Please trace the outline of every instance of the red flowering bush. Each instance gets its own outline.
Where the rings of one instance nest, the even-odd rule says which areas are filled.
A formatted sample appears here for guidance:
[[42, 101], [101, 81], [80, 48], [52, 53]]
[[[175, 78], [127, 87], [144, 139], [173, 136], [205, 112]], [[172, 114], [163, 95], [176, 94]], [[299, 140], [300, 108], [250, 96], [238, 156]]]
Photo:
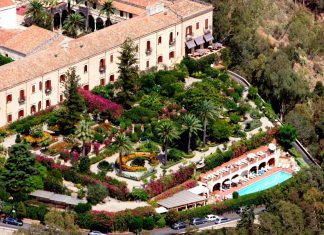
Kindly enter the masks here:
[[148, 193], [148, 197], [151, 198], [158, 195], [167, 190], [180, 184], [181, 184], [189, 179], [190, 179], [194, 172], [195, 166], [195, 164], [191, 164], [191, 165], [183, 167], [181, 166], [178, 171], [173, 173], [169, 175], [166, 175], [158, 179], [147, 184], [145, 191]]
[[196, 180], [190, 179], [179, 185], [175, 187], [169, 189], [165, 191], [153, 198], [152, 199], [152, 200], [157, 201], [167, 198], [183, 190], [189, 189], [195, 187], [197, 184]]
[[98, 110], [101, 112], [103, 112], [108, 111], [112, 117], [118, 117], [121, 115], [122, 111], [122, 107], [118, 104], [108, 100], [98, 95], [96, 95], [87, 90], [80, 88], [79, 91], [79, 93], [84, 99], [87, 103], [89, 108], [91, 111]]
[[99, 155], [100, 147], [101, 144], [97, 142], [94, 142], [93, 145], [94, 151], [96, 155]]
[[70, 155], [71, 156], [71, 160], [74, 161], [78, 161], [80, 156], [80, 154], [76, 151], [72, 151]]

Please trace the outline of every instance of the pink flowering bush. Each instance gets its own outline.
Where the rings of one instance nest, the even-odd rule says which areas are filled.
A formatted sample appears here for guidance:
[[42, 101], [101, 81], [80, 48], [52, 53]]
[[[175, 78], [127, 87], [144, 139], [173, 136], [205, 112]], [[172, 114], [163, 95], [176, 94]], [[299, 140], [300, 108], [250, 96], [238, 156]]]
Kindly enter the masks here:
[[195, 164], [191, 164], [191, 165], [183, 167], [180, 167], [178, 171], [173, 173], [169, 175], [166, 175], [158, 179], [147, 184], [147, 185], [144, 190], [148, 193], [149, 198], [151, 198], [158, 195], [167, 190], [180, 184], [181, 184], [189, 179], [190, 179], [194, 172], [195, 166]]
[[165, 191], [153, 198], [152, 199], [152, 200], [157, 201], [167, 198], [183, 190], [189, 189], [194, 187], [197, 186], [197, 182], [195, 180], [191, 179], [190, 179], [175, 187], [169, 189]]
[[80, 154], [76, 151], [72, 151], [70, 154], [72, 162], [73, 161], [78, 161], [80, 156]]
[[93, 144], [93, 148], [96, 155], [99, 155], [100, 147], [101, 144], [97, 142], [94, 142]]
[[108, 100], [98, 95], [96, 95], [87, 90], [80, 88], [79, 91], [79, 93], [84, 99], [87, 103], [89, 108], [91, 111], [98, 110], [101, 112], [103, 112], [108, 111], [112, 117], [117, 117], [121, 116], [122, 111], [122, 107], [118, 104]]

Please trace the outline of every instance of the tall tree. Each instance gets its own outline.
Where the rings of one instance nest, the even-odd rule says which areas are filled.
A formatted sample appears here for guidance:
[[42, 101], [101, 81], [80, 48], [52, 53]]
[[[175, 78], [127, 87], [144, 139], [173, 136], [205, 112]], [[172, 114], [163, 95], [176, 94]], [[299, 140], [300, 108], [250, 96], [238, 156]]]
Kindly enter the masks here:
[[280, 126], [280, 128], [277, 136], [279, 141], [281, 144], [283, 146], [287, 148], [291, 147], [292, 142], [295, 141], [295, 140], [297, 136], [297, 129], [292, 126], [288, 124], [283, 124], [285, 125]]
[[74, 66], [65, 73], [66, 79], [64, 83], [64, 89], [63, 94], [65, 98], [62, 107], [57, 114], [57, 123], [59, 124], [60, 130], [64, 133], [69, 134], [74, 132], [75, 124], [82, 119], [81, 115], [84, 111], [86, 107], [85, 108], [85, 103], [81, 95], [78, 93], [80, 77], [77, 75]]
[[101, 14], [105, 14], [105, 15], [107, 19], [107, 21], [106, 26], [107, 26], [111, 25], [111, 21], [110, 19], [111, 15], [113, 15], [116, 9], [115, 8], [113, 5], [113, 1], [111, 0], [105, 0], [101, 7], [100, 12], [100, 16]]
[[199, 113], [200, 112], [203, 119], [203, 147], [205, 147], [206, 141], [206, 136], [208, 119], [214, 119], [217, 117], [218, 113], [216, 107], [213, 102], [208, 100], [204, 100], [200, 105], [198, 108]]
[[75, 13], [71, 14], [70, 14], [65, 21], [63, 27], [64, 33], [71, 37], [76, 38], [79, 34], [79, 33], [84, 31], [85, 29], [85, 21], [84, 17], [79, 14]]
[[197, 132], [201, 130], [202, 126], [198, 118], [191, 114], [187, 114], [183, 116], [182, 121], [182, 129], [188, 133], [188, 141], [187, 152], [190, 153], [191, 151], [191, 139], [193, 134], [197, 134]]
[[[246, 206], [243, 211], [241, 216], [241, 220], [238, 222], [237, 227], [239, 228], [243, 228], [247, 230], [252, 231], [255, 217], [254, 210], [254, 208], [249, 206]], [[249, 234], [251, 234], [250, 232]]]
[[75, 132], [76, 137], [81, 141], [82, 141], [83, 146], [82, 147], [83, 156], [85, 156], [85, 145], [87, 141], [90, 141], [93, 135], [92, 136], [92, 131], [90, 123], [85, 120], [81, 120], [79, 123]]
[[118, 148], [119, 154], [119, 171], [121, 174], [122, 170], [122, 157], [124, 153], [127, 153], [131, 151], [132, 149], [131, 143], [130, 139], [126, 136], [122, 134], [118, 134], [115, 139], [114, 145], [115, 143]]
[[9, 193], [13, 193], [22, 191], [24, 192], [28, 192], [32, 190], [31, 183], [33, 176], [40, 174], [35, 166], [35, 161], [34, 157], [28, 149], [27, 145], [21, 144], [15, 144], [9, 148], [9, 157], [6, 162], [2, 171], [1, 178], [5, 180], [6, 188]]
[[120, 103], [129, 108], [136, 100], [138, 92], [140, 88], [140, 84], [138, 72], [138, 61], [136, 55], [136, 47], [131, 39], [127, 38], [121, 46], [120, 56], [118, 57], [119, 61], [118, 65], [119, 71], [119, 77], [115, 85], [119, 92], [117, 94], [117, 99]]
[[163, 120], [159, 122], [156, 128], [157, 134], [159, 138], [161, 138], [163, 144], [165, 155], [165, 165], [167, 162], [168, 148], [170, 144], [174, 139], [178, 139], [179, 137], [179, 130], [171, 120]]

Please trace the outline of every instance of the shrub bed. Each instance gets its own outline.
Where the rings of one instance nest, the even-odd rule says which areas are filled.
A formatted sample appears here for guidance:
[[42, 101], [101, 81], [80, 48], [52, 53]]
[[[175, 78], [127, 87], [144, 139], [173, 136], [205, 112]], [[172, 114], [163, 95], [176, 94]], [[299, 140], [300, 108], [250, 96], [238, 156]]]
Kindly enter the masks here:
[[63, 150], [72, 148], [72, 144], [64, 141], [62, 141], [60, 142], [52, 144], [49, 148], [48, 146], [48, 150], [47, 150], [49, 155], [53, 156], [58, 154], [63, 151]]
[[262, 124], [260, 120], [256, 119], [255, 119], [247, 123], [246, 124], [245, 131], [248, 132], [253, 130], [262, 126]]
[[[157, 158], [155, 153], [136, 152], [134, 153], [122, 156], [122, 169], [126, 171], [132, 171], [130, 172], [137, 171], [145, 171], [146, 169], [146, 167], [137, 165], [127, 165], [127, 162], [134, 160], [141, 157], [142, 158], [144, 158], [149, 161], [150, 165], [154, 166], [158, 165], [159, 162]], [[119, 158], [118, 157], [116, 163], [118, 166], [119, 162]]]
[[180, 191], [192, 188], [196, 186], [197, 186], [197, 182], [195, 180], [191, 179], [190, 179], [175, 187], [169, 189], [160, 194], [155, 197], [154, 197], [150, 200], [157, 201], [170, 197], [176, 193], [180, 192]]
[[188, 166], [180, 166], [179, 170], [169, 175], [166, 175], [154, 181], [152, 181], [146, 185], [145, 190], [148, 194], [148, 197], [151, 198], [160, 194], [165, 191], [182, 183], [189, 179], [190, 179], [194, 172], [195, 168], [195, 164], [192, 164]]
[[97, 163], [97, 162], [101, 161], [107, 157], [109, 157], [118, 152], [118, 147], [115, 145], [111, 145], [113, 146], [107, 147], [98, 155], [94, 157], [91, 157], [90, 159], [90, 163], [93, 164]]

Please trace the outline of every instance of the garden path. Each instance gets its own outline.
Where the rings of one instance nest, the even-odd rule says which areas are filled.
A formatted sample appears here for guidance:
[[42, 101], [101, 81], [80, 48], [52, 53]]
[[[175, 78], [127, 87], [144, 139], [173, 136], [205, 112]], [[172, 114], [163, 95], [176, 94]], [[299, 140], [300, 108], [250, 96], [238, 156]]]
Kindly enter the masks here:
[[104, 200], [107, 202], [103, 203], [100, 203], [92, 207], [92, 210], [102, 210], [106, 211], [113, 212], [121, 211], [127, 209], [134, 209], [138, 207], [141, 207], [148, 206], [150, 205], [146, 202], [138, 201], [121, 201], [108, 197]]

